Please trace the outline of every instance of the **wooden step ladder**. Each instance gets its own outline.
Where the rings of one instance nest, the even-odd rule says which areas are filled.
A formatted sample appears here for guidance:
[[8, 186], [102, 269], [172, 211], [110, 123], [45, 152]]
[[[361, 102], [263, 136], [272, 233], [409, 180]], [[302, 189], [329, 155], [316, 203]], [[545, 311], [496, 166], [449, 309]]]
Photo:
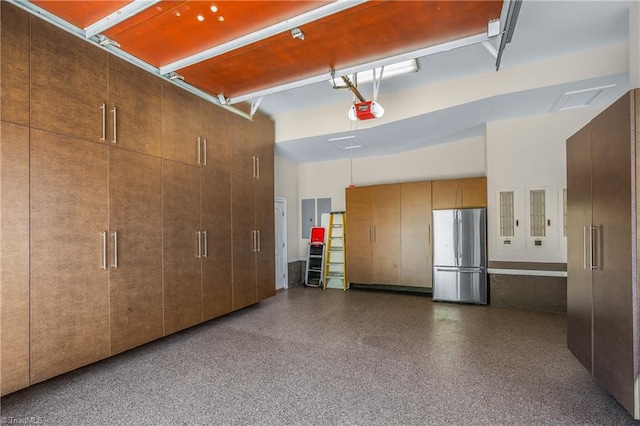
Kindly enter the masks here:
[[345, 212], [331, 212], [329, 220], [326, 250], [323, 289], [331, 288], [347, 290], [350, 286], [346, 280], [346, 268], [345, 257], [346, 239]]

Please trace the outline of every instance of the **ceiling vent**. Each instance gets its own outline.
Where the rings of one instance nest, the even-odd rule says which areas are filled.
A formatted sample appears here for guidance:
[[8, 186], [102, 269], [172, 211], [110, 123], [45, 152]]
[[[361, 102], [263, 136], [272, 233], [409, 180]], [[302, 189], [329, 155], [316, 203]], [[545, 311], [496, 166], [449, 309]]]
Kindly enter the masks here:
[[341, 149], [348, 150], [365, 148], [367, 146], [359, 140], [355, 135], [346, 136], [328, 139], [332, 144]]
[[551, 112], [566, 110], [590, 106], [595, 106], [603, 100], [616, 86], [615, 84], [610, 85], [574, 91], [563, 93], [551, 108]]

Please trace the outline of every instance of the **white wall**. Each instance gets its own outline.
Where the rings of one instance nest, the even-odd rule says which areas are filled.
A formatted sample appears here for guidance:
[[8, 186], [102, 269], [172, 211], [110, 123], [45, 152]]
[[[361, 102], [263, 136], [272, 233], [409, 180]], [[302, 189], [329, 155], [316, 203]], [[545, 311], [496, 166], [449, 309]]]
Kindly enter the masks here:
[[275, 196], [287, 199], [287, 244], [288, 262], [298, 259], [298, 254], [299, 218], [300, 214], [299, 209], [298, 184], [298, 165], [291, 161], [275, 155]]
[[636, 0], [631, 6], [629, 10], [629, 66], [630, 88], [640, 88], [640, 0]]
[[[353, 185], [364, 186], [385, 183], [416, 181], [449, 178], [481, 176], [486, 175], [485, 146], [485, 137], [477, 137], [388, 156], [359, 158], [353, 160]], [[345, 210], [345, 188], [351, 184], [351, 177], [350, 159], [336, 161], [300, 164], [298, 173], [299, 199], [312, 198], [332, 198], [332, 211]], [[302, 238], [299, 226], [295, 232], [299, 248], [298, 257], [304, 258], [307, 253], [308, 240]]]
[[[566, 244], [563, 244], [560, 225], [562, 220], [559, 191], [566, 186], [566, 139], [586, 124], [603, 109], [581, 108], [556, 113], [488, 123], [486, 128], [487, 150], [488, 228], [489, 259], [495, 261], [566, 262]], [[547, 202], [551, 204], [551, 226], [548, 230], [548, 243], [543, 247], [526, 246], [526, 205], [528, 200], [527, 189], [548, 189]], [[520, 214], [516, 213], [519, 219], [521, 232], [519, 244], [505, 246], [498, 238], [497, 191], [512, 189], [520, 193]]]

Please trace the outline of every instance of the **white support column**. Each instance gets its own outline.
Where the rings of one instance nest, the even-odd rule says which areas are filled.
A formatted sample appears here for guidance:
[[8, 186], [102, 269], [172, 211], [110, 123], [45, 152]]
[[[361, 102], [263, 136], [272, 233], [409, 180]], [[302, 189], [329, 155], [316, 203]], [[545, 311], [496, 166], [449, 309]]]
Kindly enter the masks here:
[[629, 66], [630, 88], [640, 88], [640, 0], [635, 0], [632, 4], [629, 10]]

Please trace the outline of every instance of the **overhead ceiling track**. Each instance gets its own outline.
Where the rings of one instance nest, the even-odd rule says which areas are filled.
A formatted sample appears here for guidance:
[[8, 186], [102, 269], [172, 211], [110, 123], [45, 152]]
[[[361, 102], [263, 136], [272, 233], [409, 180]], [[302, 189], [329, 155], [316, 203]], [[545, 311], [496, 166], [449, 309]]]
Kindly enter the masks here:
[[501, 19], [501, 22], [506, 22], [500, 39], [499, 47], [497, 52], [496, 67], [496, 71], [499, 71], [504, 50], [507, 44], [511, 42], [519, 14], [522, 4], [522, 0], [504, 0], [508, 2], [508, 7], [505, 19]]
[[160, 2], [162, 0], [134, 0], [122, 8], [116, 11], [94, 23], [88, 26], [84, 29], [86, 39], [103, 32]]
[[188, 91], [201, 98], [251, 121], [253, 121], [253, 117], [245, 112], [235, 107], [221, 103], [219, 99], [203, 91], [198, 89], [179, 79], [171, 79], [167, 76], [163, 76], [158, 68], [147, 63], [111, 44], [100, 45], [100, 40], [97, 36], [87, 37], [84, 29], [79, 28], [73, 25], [40, 7], [26, 0], [2, 0], [10, 3], [29, 13], [39, 17], [44, 20], [57, 27], [97, 46], [102, 49], [140, 68]]
[[491, 40], [486, 33], [482, 33], [476, 35], [433, 46], [360, 65], [340, 70], [336, 70], [333, 75], [330, 69], [325, 73], [297, 81], [250, 93], [234, 97], [227, 99], [227, 104], [231, 105], [264, 96], [321, 82], [330, 80], [333, 76], [340, 78], [346, 75], [354, 74], [408, 60], [426, 56], [480, 43]]
[[228, 42], [203, 51], [193, 55], [160, 67], [161, 74], [166, 74], [198, 63], [273, 36], [293, 29], [331, 15], [365, 3], [370, 0], [337, 0], [333, 2], [310, 11], [238, 38]]

